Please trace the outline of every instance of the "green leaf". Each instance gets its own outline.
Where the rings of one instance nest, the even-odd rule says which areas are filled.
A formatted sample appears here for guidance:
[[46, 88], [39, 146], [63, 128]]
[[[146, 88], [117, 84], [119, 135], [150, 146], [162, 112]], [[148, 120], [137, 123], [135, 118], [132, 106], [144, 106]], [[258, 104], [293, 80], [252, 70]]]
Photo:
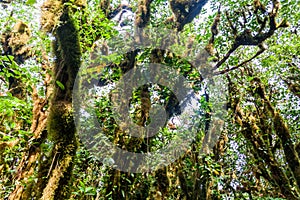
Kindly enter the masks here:
[[56, 83], [58, 86], [59, 87], [63, 90], [65, 90], [65, 86], [59, 81], [56, 81]]
[[36, 0], [27, 0], [26, 5], [30, 5], [30, 6], [36, 3]]
[[93, 190], [95, 188], [91, 187], [86, 187], [85, 190], [85, 192], [89, 192]]

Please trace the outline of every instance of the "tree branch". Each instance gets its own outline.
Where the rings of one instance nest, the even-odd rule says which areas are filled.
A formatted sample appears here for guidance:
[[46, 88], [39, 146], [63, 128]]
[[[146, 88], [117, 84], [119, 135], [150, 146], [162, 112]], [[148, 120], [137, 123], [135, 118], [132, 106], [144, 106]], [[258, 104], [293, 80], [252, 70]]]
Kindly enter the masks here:
[[214, 75], [219, 75], [227, 73], [227, 72], [235, 70], [241, 67], [242, 65], [243, 67], [246, 63], [250, 62], [261, 54], [267, 49], [263, 48], [260, 48], [260, 50], [253, 56], [249, 59], [246, 60], [242, 62], [236, 66], [231, 68], [223, 69], [225, 70], [215, 72]]

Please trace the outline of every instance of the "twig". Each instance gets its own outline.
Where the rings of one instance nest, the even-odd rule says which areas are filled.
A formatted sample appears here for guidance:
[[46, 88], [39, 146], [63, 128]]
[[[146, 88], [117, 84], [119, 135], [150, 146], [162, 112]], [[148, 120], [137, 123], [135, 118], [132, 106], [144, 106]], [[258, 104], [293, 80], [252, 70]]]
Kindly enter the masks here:
[[215, 72], [214, 75], [219, 75], [224, 74], [230, 71], [232, 71], [239, 68], [240, 67], [251, 61], [257, 57], [265, 51], [265, 49], [260, 49], [254, 56], [247, 60], [246, 60], [234, 67], [225, 69], [221, 71]]
[[49, 177], [53, 167], [56, 157], [56, 155], [60, 152], [55, 152], [52, 162], [47, 175], [47, 179]]

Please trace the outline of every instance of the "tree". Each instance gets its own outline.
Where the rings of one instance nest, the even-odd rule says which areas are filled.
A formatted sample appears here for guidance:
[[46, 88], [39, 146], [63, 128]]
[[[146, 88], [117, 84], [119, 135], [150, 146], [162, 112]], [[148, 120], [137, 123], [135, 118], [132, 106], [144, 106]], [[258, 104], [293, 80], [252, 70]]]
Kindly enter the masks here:
[[[0, 75], [1, 81], [0, 123], [1, 143], [0, 175], [1, 198], [10, 199], [224, 199], [230, 197], [238, 199], [261, 199], [266, 198], [299, 199], [300, 192], [299, 91], [299, 24], [300, 16], [296, 8], [298, 1], [282, 2], [275, 0], [232, 1], [178, 0], [162, 1], [142, 0], [134, 1], [127, 5], [105, 0], [88, 2], [84, 1], [46, 0], [41, 7], [40, 27], [27, 10], [37, 10], [35, 1], [2, 2], [4, 16], [2, 20], [1, 39]], [[190, 87], [200, 95], [196, 98], [199, 108], [197, 133], [186, 152], [170, 164], [158, 169], [141, 173], [124, 172], [100, 162], [78, 135], [76, 124], [80, 113], [74, 106], [74, 99], [83, 98], [76, 93], [76, 79], [86, 60], [96, 60], [87, 69], [91, 72], [88, 79], [79, 81], [79, 85], [95, 81], [95, 86], [105, 86], [116, 83], [129, 72], [148, 63], [156, 63], [170, 67], [170, 78], [172, 69], [187, 80]], [[111, 143], [129, 152], [144, 153], [158, 150], [176, 138], [179, 126], [170, 119], [183, 114], [178, 109], [180, 102], [176, 92], [180, 86], [175, 84], [174, 91], [164, 85], [148, 83], [132, 91], [130, 102], [131, 119], [141, 127], [145, 127], [153, 121], [151, 107], [157, 104], [166, 109], [167, 122], [157, 135], [149, 138], [131, 137], [124, 130], [113, 112], [113, 99], [118, 97], [113, 94], [95, 99], [96, 118], [104, 133]], [[121, 42], [132, 36], [135, 43], [142, 43], [156, 27], [168, 27], [167, 38], [160, 42], [168, 48], [157, 48], [153, 45], [144, 49], [137, 48], [119, 55], [110, 52], [116, 41]], [[222, 82], [226, 99], [219, 98], [215, 90], [219, 90], [218, 81]], [[115, 152], [112, 163], [125, 159]], [[221, 116], [220, 110], [226, 112], [226, 116], [215, 120], [213, 116]], [[124, 17], [126, 12], [134, 19]], [[100, 53], [102, 61], [96, 59]], [[92, 77], [100, 72], [100, 77]], [[120, 102], [125, 106], [129, 102]], [[211, 11], [207, 14], [208, 5]]]

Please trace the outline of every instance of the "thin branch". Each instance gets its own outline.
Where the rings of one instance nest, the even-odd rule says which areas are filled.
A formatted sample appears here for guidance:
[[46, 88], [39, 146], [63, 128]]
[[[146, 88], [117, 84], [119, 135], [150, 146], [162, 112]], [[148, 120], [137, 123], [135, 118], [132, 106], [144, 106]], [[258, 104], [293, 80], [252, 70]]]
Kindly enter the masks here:
[[239, 46], [233, 46], [221, 60], [213, 67], [212, 71], [213, 71], [219, 68], [230, 56]]
[[[260, 33], [260, 32], [253, 36], [251, 32], [251, 30], [247, 29], [243, 30], [242, 32], [238, 34], [236, 28], [233, 24], [229, 16], [228, 12], [225, 12], [227, 20], [232, 30], [235, 39], [234, 40], [231, 48], [225, 56], [213, 67], [212, 71], [217, 70], [230, 56], [239, 46], [259, 46], [261, 49], [254, 57], [250, 59], [243, 62], [237, 66], [230, 69], [229, 70], [230, 71], [238, 68], [248, 62], [252, 60], [259, 55], [265, 50], [262, 44], [264, 41], [272, 36], [278, 28], [284, 27], [288, 27], [289, 25], [287, 21], [286, 20], [282, 20], [279, 24], [277, 24], [275, 19], [278, 13], [279, 7], [279, 1], [275, 0], [273, 2], [273, 7], [272, 11], [268, 14], [269, 22], [269, 28], [268, 32], [264, 33]], [[222, 71], [214, 73], [215, 75], [222, 74], [228, 72], [228, 70], [228, 69]], [[263, 22], [261, 25], [261, 29], [262, 29], [266, 26]]]
[[234, 67], [225, 69], [221, 71], [215, 72], [214, 75], [219, 75], [227, 73], [227, 72], [235, 70], [249, 62], [250, 62], [261, 54], [266, 50], [264, 49], [260, 49], [256, 54], [249, 59], [246, 60]]

